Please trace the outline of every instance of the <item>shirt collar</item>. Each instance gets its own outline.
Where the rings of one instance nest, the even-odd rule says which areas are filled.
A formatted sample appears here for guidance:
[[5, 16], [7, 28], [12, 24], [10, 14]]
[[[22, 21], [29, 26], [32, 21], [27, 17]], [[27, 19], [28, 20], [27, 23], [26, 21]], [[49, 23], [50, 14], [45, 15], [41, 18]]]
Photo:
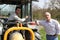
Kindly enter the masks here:
[[[50, 19], [49, 23], [52, 22], [52, 19]], [[46, 22], [48, 22], [47, 19]]]

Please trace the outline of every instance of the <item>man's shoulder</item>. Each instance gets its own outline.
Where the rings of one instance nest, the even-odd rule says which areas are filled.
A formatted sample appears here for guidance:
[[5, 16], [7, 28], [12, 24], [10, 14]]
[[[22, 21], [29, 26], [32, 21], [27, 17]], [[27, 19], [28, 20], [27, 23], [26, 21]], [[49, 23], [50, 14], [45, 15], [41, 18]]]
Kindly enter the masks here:
[[58, 21], [55, 19], [50, 19], [53, 21]]
[[54, 19], [51, 20], [55, 23], [58, 23], [58, 20]]

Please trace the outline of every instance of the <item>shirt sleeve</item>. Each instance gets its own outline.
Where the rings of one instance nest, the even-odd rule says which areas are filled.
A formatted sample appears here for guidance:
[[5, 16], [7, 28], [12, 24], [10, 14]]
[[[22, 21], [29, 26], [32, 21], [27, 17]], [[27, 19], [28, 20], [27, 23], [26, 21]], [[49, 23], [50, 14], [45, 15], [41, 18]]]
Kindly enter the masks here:
[[17, 16], [14, 16], [14, 19], [19, 21], [22, 22], [26, 20], [26, 18], [22, 18], [22, 19]]
[[39, 20], [37, 20], [35, 21], [38, 26], [39, 24]]
[[60, 25], [58, 21], [57, 20], [55, 26], [56, 30], [56, 34], [60, 35]]
[[43, 26], [44, 20], [37, 20], [37, 22], [36, 20], [37, 24]]

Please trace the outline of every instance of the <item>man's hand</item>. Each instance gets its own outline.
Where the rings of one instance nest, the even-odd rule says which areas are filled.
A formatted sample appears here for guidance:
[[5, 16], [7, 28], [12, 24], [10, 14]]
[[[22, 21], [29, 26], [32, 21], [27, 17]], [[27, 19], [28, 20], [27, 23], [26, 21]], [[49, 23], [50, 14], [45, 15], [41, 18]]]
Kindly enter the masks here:
[[58, 36], [58, 34], [53, 35], [56, 36]]
[[27, 19], [28, 17], [29, 16], [24, 17]]
[[37, 20], [35, 20], [36, 25], [39, 26], [37, 23]]

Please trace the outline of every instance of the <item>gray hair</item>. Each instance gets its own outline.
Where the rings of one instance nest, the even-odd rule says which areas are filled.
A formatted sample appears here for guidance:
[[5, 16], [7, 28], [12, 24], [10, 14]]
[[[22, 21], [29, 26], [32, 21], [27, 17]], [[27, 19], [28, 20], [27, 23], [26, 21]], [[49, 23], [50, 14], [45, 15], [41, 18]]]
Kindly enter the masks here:
[[45, 16], [47, 14], [51, 16], [50, 12], [45, 12]]

